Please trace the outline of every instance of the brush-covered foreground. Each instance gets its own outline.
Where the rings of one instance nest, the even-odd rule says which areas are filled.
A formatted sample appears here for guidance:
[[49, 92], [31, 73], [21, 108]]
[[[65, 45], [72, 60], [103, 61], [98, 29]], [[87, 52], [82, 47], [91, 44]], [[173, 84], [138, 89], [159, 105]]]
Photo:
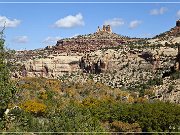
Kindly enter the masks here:
[[17, 91], [13, 100], [8, 105], [9, 112], [5, 114], [3, 119], [0, 123], [0, 131], [17, 132], [143, 132], [175, 132], [180, 131], [180, 106], [176, 104], [160, 102], [161, 101], [149, 101], [145, 98], [141, 97], [137, 98], [135, 94], [126, 92], [119, 89], [113, 89], [100, 83], [96, 83], [89, 79], [84, 85], [69, 82], [51, 79], [39, 78], [25, 78], [14, 82], [17, 83]]

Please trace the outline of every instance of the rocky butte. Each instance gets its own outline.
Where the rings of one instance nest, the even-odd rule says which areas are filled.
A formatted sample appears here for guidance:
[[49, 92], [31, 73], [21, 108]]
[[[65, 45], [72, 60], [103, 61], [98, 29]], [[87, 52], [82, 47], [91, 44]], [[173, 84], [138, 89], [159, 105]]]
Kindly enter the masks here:
[[97, 50], [104, 48], [116, 47], [127, 42], [129, 40], [131, 40], [127, 37], [121, 36], [112, 32], [111, 27], [110, 25], [103, 25], [103, 27], [101, 30], [99, 26], [97, 30], [95, 33], [86, 35], [80, 35], [76, 37], [72, 38], [63, 39], [58, 41], [57, 42], [56, 46], [52, 47], [51, 50], [52, 51], [56, 51], [59, 53], [67, 52], [68, 54], [85, 53]]

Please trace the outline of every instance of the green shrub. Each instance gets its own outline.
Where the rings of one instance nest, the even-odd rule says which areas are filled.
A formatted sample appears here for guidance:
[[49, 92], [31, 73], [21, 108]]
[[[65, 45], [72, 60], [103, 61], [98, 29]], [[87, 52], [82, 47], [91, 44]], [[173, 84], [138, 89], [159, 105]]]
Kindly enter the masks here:
[[7, 52], [5, 48], [4, 47], [5, 40], [3, 38], [3, 31], [1, 31], [0, 34], [0, 119], [2, 119], [4, 114], [4, 113], [8, 107], [8, 104], [15, 94], [16, 90], [16, 88], [17, 87], [13, 86], [14, 85], [10, 80], [10, 70], [9, 72], [10, 67], [7, 66]]
[[174, 72], [176, 73], [171, 74], [170, 79], [173, 80], [180, 79], [180, 72], [178, 71]]
[[26, 101], [20, 105], [22, 109], [23, 109], [27, 112], [31, 112], [31, 113], [39, 115], [43, 115], [45, 113], [47, 106], [46, 105], [35, 100], [30, 100]]

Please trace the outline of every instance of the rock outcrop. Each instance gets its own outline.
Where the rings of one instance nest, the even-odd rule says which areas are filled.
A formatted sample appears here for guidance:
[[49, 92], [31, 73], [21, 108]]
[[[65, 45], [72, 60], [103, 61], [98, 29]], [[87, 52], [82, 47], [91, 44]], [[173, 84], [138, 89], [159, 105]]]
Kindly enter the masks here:
[[101, 30], [99, 26], [98, 25], [97, 33], [104, 32], [108, 33], [112, 33], [112, 30], [110, 25], [103, 25], [103, 28]]
[[80, 60], [81, 56], [57, 56], [55, 57], [51, 55], [46, 58], [42, 58], [38, 59], [24, 61], [23, 63], [18, 63], [22, 65], [19, 72], [14, 73], [13, 75], [15, 78], [28, 76], [31, 77], [41, 77], [52, 78], [56, 78], [59, 76], [65, 74], [63, 73], [68, 73], [77, 72], [79, 69], [79, 58]]
[[176, 23], [176, 27], [180, 27], [180, 20], [177, 20]]

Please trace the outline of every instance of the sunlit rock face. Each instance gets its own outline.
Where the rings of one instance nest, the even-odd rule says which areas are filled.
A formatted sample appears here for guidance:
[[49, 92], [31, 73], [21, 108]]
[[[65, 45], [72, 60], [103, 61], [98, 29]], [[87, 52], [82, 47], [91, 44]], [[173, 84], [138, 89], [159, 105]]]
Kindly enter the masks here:
[[68, 73], [77, 72], [79, 69], [79, 58], [80, 60], [81, 56], [55, 56], [51, 55], [46, 58], [43, 58], [31, 60], [32, 59], [23, 62], [22, 64], [20, 61], [21, 66], [19, 74], [18, 73], [14, 74], [14, 76], [25, 77], [25, 76], [30, 77], [41, 77], [52, 78], [56, 78], [59, 76], [65, 74], [63, 73]]

